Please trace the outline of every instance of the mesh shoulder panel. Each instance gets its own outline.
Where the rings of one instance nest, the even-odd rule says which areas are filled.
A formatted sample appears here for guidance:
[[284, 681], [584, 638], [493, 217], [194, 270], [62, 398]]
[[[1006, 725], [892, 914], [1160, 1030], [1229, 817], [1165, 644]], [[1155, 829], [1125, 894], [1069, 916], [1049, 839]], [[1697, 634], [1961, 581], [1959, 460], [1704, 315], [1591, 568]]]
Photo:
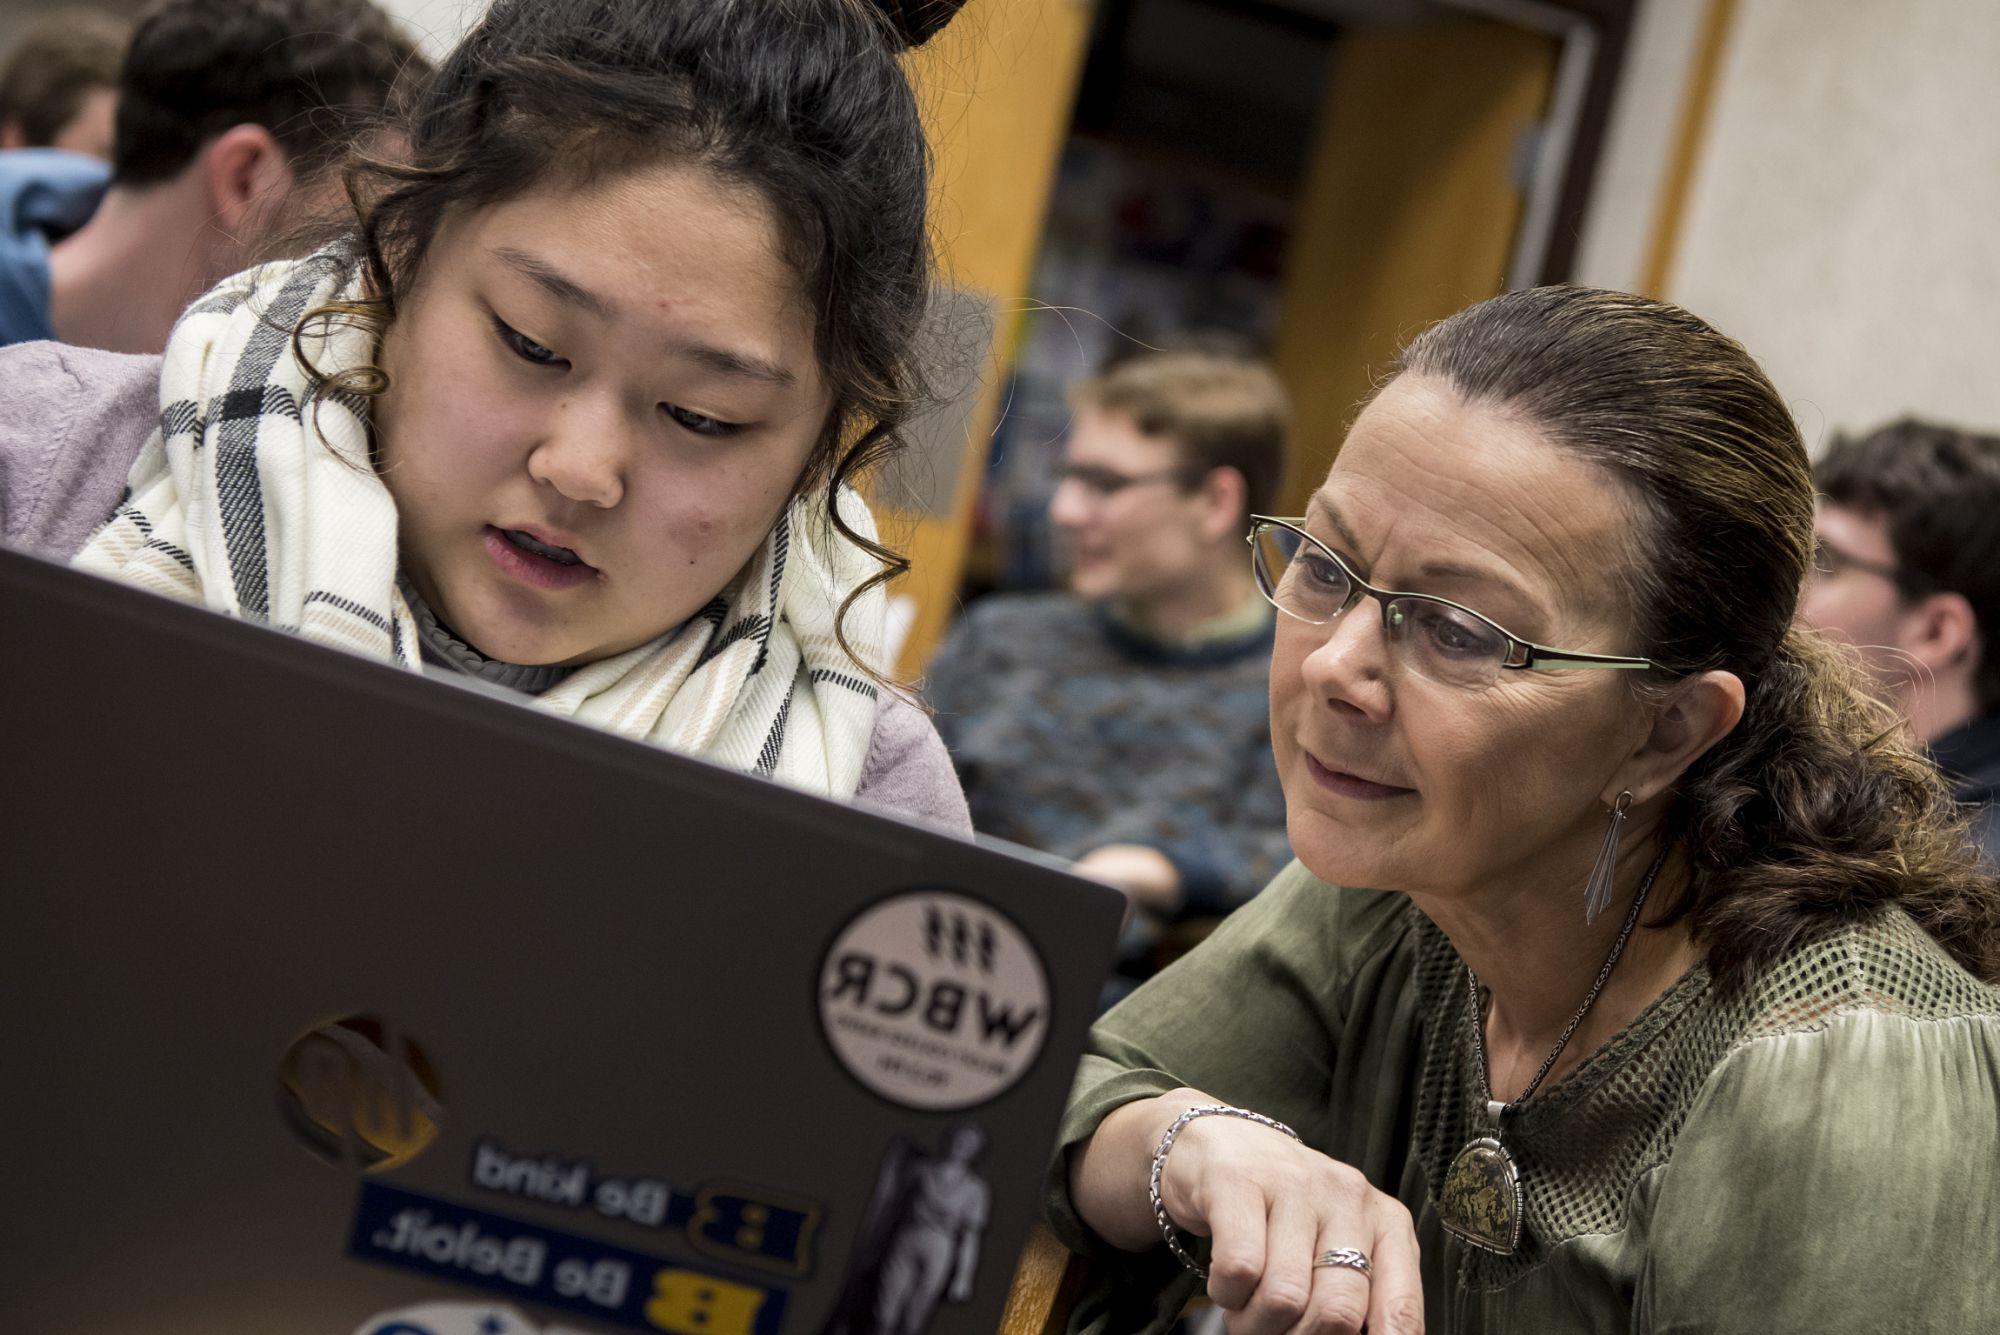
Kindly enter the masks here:
[[[1927, 1019], [2000, 1014], [2000, 990], [1973, 979], [1901, 910], [1888, 910], [1864, 924], [1844, 928], [1773, 965], [1737, 997], [1721, 999], [1699, 964], [1599, 1050], [1508, 1118], [1502, 1137], [1522, 1172], [1525, 1208], [1521, 1247], [1508, 1258], [1464, 1247], [1457, 1280], [1465, 1291], [1499, 1290], [1541, 1265], [1552, 1245], [1580, 1235], [1621, 1231], [1635, 1182], [1670, 1157], [1676, 1137], [1709, 1076], [1736, 1045], [1756, 1038], [1819, 1029], [1844, 1012], [1871, 1011]], [[1435, 1194], [1459, 1149], [1488, 1130], [1480, 1106], [1478, 1060], [1473, 1046], [1464, 966], [1440, 931], [1412, 909], [1417, 940], [1416, 989], [1426, 1031], [1412, 1149]]]

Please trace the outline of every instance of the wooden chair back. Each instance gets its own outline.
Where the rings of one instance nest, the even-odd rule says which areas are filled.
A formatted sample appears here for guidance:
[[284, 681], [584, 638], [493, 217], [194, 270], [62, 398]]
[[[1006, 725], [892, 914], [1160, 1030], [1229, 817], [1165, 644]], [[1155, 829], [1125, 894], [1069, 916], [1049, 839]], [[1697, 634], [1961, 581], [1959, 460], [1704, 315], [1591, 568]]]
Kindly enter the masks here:
[[1021, 1255], [1000, 1323], [998, 1335], [1065, 1335], [1070, 1313], [1086, 1279], [1086, 1260], [1068, 1250], [1044, 1224], [1036, 1224]]

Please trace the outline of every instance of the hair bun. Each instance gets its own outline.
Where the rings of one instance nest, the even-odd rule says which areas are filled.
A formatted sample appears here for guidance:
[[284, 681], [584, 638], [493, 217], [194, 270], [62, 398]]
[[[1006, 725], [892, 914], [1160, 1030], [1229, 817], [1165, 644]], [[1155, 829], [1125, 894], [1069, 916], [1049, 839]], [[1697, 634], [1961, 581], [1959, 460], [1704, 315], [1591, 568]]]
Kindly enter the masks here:
[[902, 40], [904, 49], [912, 49], [921, 45], [945, 27], [964, 5], [965, 0], [868, 0], [885, 17]]

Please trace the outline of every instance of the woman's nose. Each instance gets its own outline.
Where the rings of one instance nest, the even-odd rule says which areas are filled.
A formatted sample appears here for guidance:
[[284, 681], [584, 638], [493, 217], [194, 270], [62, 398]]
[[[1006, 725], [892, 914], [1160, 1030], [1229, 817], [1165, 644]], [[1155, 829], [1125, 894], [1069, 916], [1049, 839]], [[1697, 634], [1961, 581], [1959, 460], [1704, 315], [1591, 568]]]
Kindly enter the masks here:
[[1322, 635], [1319, 643], [1305, 655], [1300, 668], [1304, 681], [1316, 697], [1334, 707], [1351, 709], [1373, 718], [1386, 715], [1390, 705], [1389, 673], [1391, 646], [1383, 624], [1380, 605], [1372, 598], [1365, 597], [1326, 625], [1314, 628]]
[[596, 409], [580, 399], [564, 405], [548, 432], [528, 457], [528, 469], [535, 482], [549, 486], [570, 501], [605, 509], [614, 508], [623, 499], [632, 449], [631, 430], [622, 413], [611, 407]]

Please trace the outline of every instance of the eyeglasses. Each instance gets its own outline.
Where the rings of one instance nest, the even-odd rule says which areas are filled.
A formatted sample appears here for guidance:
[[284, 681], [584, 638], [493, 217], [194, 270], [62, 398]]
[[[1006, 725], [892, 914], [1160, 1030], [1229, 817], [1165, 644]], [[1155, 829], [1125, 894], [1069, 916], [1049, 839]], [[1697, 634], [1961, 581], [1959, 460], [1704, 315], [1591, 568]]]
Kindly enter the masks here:
[[1058, 472], [1058, 483], [1075, 483], [1097, 499], [1104, 499], [1134, 486], [1170, 481], [1180, 483], [1187, 481], [1187, 471], [1181, 467], [1140, 474], [1125, 474], [1100, 466], [1081, 464], [1066, 464]]
[[1898, 586], [1899, 590], [1912, 596], [1920, 596], [1930, 590], [1930, 583], [1922, 576], [1894, 565], [1865, 559], [1821, 539], [1816, 541], [1810, 577], [1816, 579], [1832, 578], [1847, 570], [1853, 570], [1887, 579]]
[[1395, 662], [1436, 683], [1463, 689], [1484, 689], [1498, 680], [1502, 670], [1668, 670], [1651, 660], [1559, 650], [1521, 639], [1473, 610], [1436, 596], [1383, 590], [1364, 582], [1339, 556], [1299, 527], [1306, 521], [1254, 516], [1249, 538], [1257, 587], [1279, 611], [1308, 624], [1329, 624], [1368, 595], [1381, 603], [1384, 632]]

